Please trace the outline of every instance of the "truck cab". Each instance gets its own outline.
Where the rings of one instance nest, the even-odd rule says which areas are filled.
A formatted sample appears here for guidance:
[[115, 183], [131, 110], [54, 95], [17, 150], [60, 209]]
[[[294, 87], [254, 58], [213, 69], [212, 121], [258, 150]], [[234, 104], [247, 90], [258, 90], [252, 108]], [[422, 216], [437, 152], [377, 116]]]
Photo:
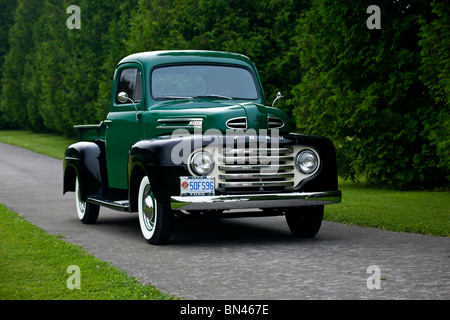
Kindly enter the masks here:
[[101, 206], [117, 210], [138, 213], [142, 234], [150, 244], [161, 244], [169, 242], [174, 217], [204, 214], [223, 216], [234, 216], [237, 208], [240, 215], [264, 216], [269, 215], [284, 215], [293, 234], [302, 237], [312, 237], [316, 235], [322, 223], [324, 205], [341, 202], [341, 193], [338, 189], [335, 149], [328, 138], [291, 133], [289, 117], [274, 105], [268, 106], [257, 69], [250, 59], [240, 54], [208, 51], [155, 51], [134, 54], [122, 59], [116, 66], [108, 116], [100, 124], [75, 126], [80, 141], [68, 147], [65, 153], [63, 192], [75, 191], [77, 213], [83, 223], [96, 223]]

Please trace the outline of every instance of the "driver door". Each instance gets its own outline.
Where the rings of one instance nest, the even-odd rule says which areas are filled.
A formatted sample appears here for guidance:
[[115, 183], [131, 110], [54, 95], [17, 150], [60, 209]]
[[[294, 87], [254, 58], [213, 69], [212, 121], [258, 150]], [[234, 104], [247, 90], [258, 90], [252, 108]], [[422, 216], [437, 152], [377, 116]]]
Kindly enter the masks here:
[[[113, 89], [114, 95], [111, 102], [110, 111], [105, 122], [107, 123], [106, 132], [106, 159], [109, 187], [119, 189], [128, 189], [127, 173], [128, 159], [130, 147], [139, 140], [140, 126], [140, 117], [137, 116], [143, 109], [144, 105], [142, 67], [138, 64], [129, 63], [120, 66], [116, 71], [115, 79]], [[123, 102], [119, 101], [118, 96], [120, 92], [125, 92], [129, 99]]]

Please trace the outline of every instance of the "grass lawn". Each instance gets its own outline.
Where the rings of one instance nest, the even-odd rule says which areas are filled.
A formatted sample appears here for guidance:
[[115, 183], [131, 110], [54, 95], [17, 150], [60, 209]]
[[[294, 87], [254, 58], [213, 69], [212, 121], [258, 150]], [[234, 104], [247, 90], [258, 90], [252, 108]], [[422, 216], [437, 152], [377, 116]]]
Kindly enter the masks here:
[[0, 131], [0, 142], [1, 142], [25, 148], [38, 153], [44, 154], [57, 159], [63, 159], [65, 150], [68, 146], [76, 141], [76, 140], [50, 134], [40, 133], [36, 133], [29, 131], [8, 130], [6, 131]]
[[325, 220], [360, 226], [377, 228], [385, 230], [416, 233], [439, 236], [450, 237], [450, 192], [404, 191], [397, 191], [380, 189], [365, 187], [359, 184], [345, 181], [340, 183], [339, 187], [342, 191], [343, 195], [342, 204], [325, 206]]
[[[73, 245], [46, 233], [32, 224], [6, 208], [0, 203], [0, 266], [0, 300], [52, 300], [56, 299], [71, 300], [117, 300], [121, 299], [134, 300], [169, 300], [174, 298], [150, 286], [141, 284], [138, 280], [90, 255], [80, 247]], [[63, 158], [66, 147], [76, 141], [48, 134], [38, 134], [26, 131], [0, 131], [0, 142], [16, 145], [43, 154], [59, 159]], [[67, 273], [67, 268], [73, 265], [80, 267], [80, 289], [70, 290], [67, 286], [68, 277], [75, 276], [75, 272]], [[69, 283], [75, 283], [76, 279]]]
[[[0, 267], [0, 300], [111, 300], [131, 299], [136, 300], [170, 300], [175, 298], [150, 286], [141, 284], [138, 280], [87, 253], [84, 249], [48, 234], [0, 204]], [[67, 268], [74, 265], [79, 267], [79, 282], [76, 278], [77, 273]], [[79, 290], [75, 287], [79, 283]]]

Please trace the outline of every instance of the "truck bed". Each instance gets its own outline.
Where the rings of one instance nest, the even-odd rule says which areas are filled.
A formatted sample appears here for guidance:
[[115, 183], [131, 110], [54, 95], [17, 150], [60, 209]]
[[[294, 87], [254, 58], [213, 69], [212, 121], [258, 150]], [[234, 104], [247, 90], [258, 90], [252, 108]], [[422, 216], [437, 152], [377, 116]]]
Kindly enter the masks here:
[[99, 124], [77, 125], [74, 126], [74, 128], [77, 132], [79, 141], [90, 141], [92, 142], [105, 139], [105, 126], [103, 122]]

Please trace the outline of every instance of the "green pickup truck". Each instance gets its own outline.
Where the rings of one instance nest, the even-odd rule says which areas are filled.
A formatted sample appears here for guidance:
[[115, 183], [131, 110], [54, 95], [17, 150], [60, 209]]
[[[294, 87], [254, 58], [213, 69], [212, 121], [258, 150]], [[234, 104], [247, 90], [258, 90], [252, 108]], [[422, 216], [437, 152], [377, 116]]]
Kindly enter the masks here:
[[100, 206], [127, 212], [138, 212], [141, 230], [144, 237], [150, 244], [163, 244], [169, 241], [174, 220], [180, 216], [215, 215], [219, 217], [284, 215], [291, 232], [297, 237], [314, 237], [322, 224], [324, 205], [341, 202], [341, 193], [338, 189], [336, 158], [333, 142], [326, 138], [289, 132], [289, 118], [284, 112], [274, 107], [275, 101], [282, 97], [279, 93], [271, 106], [266, 106], [266, 99], [258, 72], [254, 64], [245, 56], [233, 53], [206, 51], [156, 51], [133, 54], [121, 60], [115, 71], [109, 113], [100, 124], [75, 126], [80, 140], [67, 148], [63, 163], [64, 171], [63, 192], [75, 191], [76, 209], [80, 220], [87, 224], [96, 223]]

